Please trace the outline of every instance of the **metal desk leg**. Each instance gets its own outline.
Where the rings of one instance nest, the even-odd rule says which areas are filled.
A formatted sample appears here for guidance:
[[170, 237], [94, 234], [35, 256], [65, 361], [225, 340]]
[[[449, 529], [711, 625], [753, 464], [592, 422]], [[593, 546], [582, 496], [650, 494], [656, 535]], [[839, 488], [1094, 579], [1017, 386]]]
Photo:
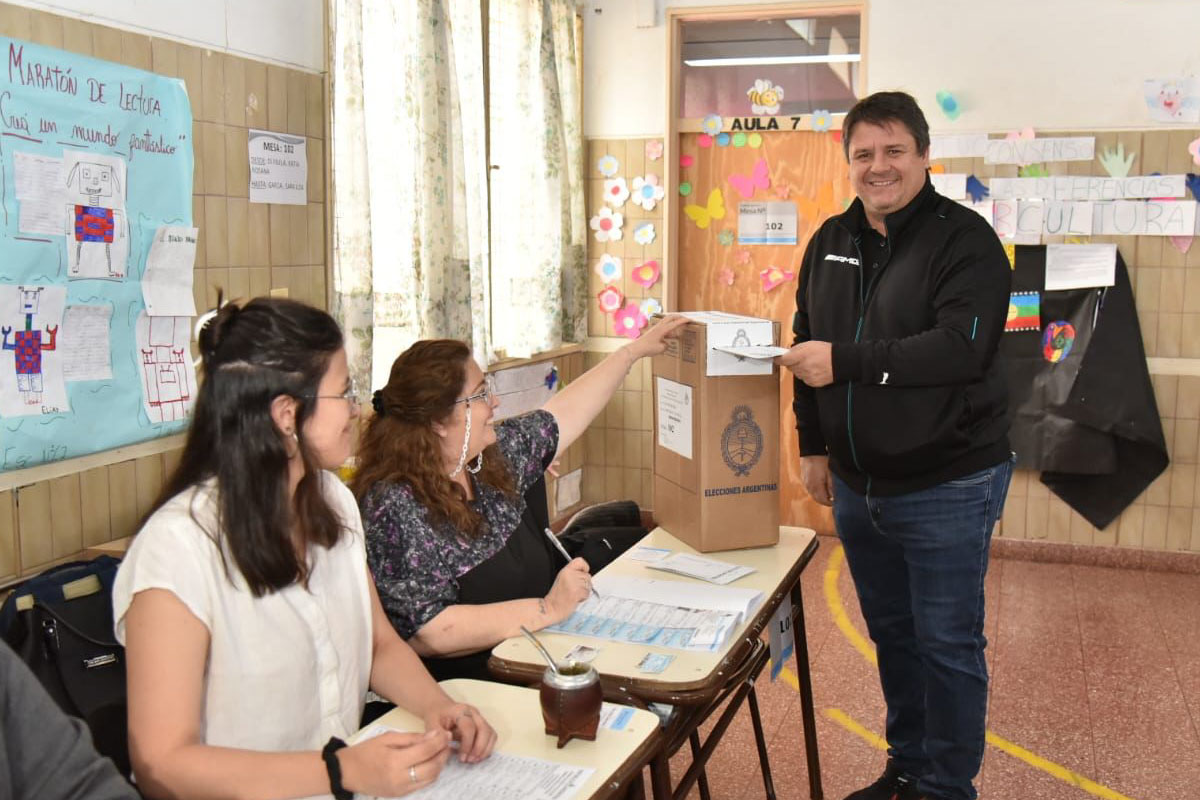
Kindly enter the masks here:
[[[698, 779], [698, 783], [701, 800], [711, 800], [705, 769], [702, 766]], [[693, 761], [696, 762], [700, 753], [701, 747], [698, 733], [694, 729], [689, 736], [689, 740]]]
[[651, 775], [651, 792], [653, 800], [672, 800], [673, 793], [671, 785], [669, 754], [661, 751], [650, 763]]
[[806, 754], [811, 800], [823, 800], [823, 793], [821, 781], [813, 694], [809, 663], [802, 590], [798, 579], [791, 590], [791, 600], [794, 610], [793, 631]]
[[768, 753], [757, 700], [756, 691], [752, 683], [748, 696], [748, 701], [759, 758], [765, 793], [767, 800], [776, 800], [776, 794], [774, 789]]

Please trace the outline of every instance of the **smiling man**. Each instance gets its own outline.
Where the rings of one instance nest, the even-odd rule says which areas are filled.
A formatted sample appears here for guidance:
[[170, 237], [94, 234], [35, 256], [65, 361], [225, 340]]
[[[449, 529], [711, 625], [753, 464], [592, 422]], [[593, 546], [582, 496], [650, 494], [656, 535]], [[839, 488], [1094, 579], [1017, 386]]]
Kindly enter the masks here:
[[794, 321], [795, 346], [776, 360], [794, 373], [794, 395], [804, 487], [817, 502], [831, 506], [876, 654], [887, 713], [888, 764], [881, 778], [846, 800], [972, 800], [984, 744], [987, 691], [983, 591], [991, 532], [1004, 502], [1013, 466], [1007, 436], [1006, 385], [995, 355], [1009, 305], [1010, 269], [1000, 241], [981, 215], [937, 194], [928, 178], [930, 136], [925, 117], [911, 95], [883, 91], [861, 100], [843, 120], [843, 140], [856, 199], [845, 213], [827, 220], [809, 242], [803, 262]]

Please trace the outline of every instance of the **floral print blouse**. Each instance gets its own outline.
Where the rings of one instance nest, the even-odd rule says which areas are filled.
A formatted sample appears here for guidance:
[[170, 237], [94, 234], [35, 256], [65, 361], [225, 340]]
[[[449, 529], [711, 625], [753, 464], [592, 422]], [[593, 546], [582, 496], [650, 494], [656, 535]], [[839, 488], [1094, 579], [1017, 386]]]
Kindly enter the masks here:
[[458, 578], [498, 553], [518, 526], [525, 509], [523, 494], [542, 476], [558, 448], [558, 425], [550, 411], [539, 410], [496, 423], [497, 444], [508, 464], [517, 492], [513, 498], [486, 484], [474, 483], [476, 497], [470, 504], [485, 520], [484, 532], [476, 539], [465, 538], [447, 522], [431, 525], [426, 508], [415, 499], [409, 484], [379, 483], [371, 488], [361, 503], [368, 561], [385, 611], [398, 633], [406, 640], [445, 608], [459, 602]]

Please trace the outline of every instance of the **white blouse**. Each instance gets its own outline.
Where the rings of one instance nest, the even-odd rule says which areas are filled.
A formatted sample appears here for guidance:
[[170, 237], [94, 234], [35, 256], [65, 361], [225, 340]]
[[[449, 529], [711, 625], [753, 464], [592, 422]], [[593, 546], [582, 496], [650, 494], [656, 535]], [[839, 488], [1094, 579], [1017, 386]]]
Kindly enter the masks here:
[[319, 750], [332, 735], [344, 739], [357, 730], [368, 687], [372, 648], [370, 598], [361, 519], [352, 494], [334, 475], [323, 472], [323, 491], [348, 530], [331, 550], [316, 545], [310, 549], [311, 571], [308, 588], [296, 584], [258, 598], [251, 594], [226, 547], [224, 563], [209, 531], [215, 531], [215, 499], [212, 481], [179, 494], [153, 514], [135, 538], [120, 567], [113, 590], [115, 630], [118, 641], [124, 642], [124, 616], [136, 592], [154, 588], [172, 591], [208, 629], [211, 636], [205, 675], [202, 739], [208, 745], [264, 751]]

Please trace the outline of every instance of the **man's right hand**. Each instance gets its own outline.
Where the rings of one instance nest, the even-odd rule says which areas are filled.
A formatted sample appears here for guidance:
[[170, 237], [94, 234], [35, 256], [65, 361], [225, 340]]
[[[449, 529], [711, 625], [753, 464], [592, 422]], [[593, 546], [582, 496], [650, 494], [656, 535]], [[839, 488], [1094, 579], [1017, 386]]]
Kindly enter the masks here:
[[801, 478], [806, 490], [813, 499], [821, 505], [832, 506], [833, 502], [833, 486], [832, 477], [828, 463], [828, 456], [814, 455], [814, 456], [801, 456]]

